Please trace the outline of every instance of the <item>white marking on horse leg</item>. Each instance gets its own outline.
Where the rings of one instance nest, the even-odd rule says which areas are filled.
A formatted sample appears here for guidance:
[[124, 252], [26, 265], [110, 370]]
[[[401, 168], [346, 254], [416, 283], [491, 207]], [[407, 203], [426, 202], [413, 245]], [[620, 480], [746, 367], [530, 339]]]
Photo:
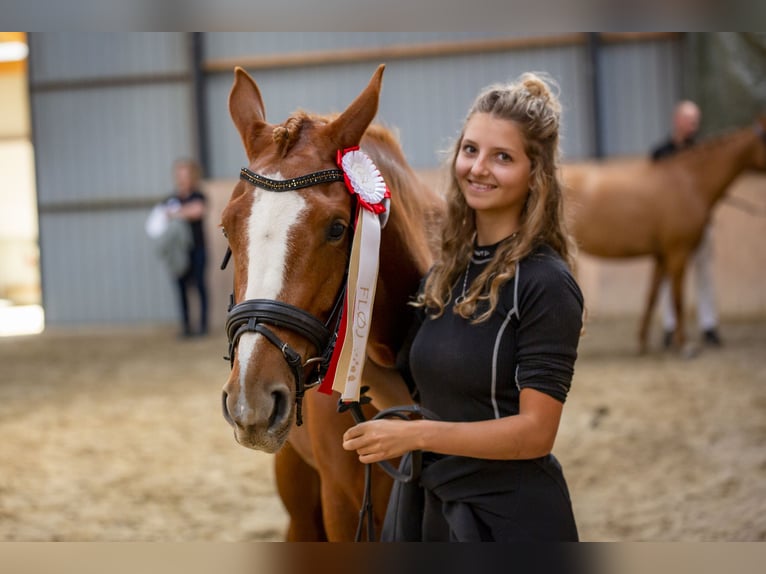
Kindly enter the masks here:
[[[291, 229], [301, 219], [301, 215], [306, 207], [306, 202], [300, 194], [291, 192], [270, 192], [256, 187], [247, 229], [248, 235], [248, 278], [244, 299], [260, 299], [275, 300], [282, 290]], [[246, 380], [249, 363], [256, 354], [256, 344], [264, 338], [259, 334], [245, 332], [238, 343], [239, 380], [240, 388], [236, 409], [236, 413], [240, 418], [249, 414], [253, 410], [246, 394]], [[279, 180], [283, 179], [280, 173], [265, 175], [266, 177]]]

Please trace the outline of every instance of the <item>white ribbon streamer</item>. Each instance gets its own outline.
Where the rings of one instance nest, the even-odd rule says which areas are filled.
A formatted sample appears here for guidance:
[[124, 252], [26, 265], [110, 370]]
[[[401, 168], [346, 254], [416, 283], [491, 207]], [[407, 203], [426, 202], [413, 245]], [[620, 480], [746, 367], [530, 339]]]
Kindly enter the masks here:
[[346, 336], [338, 363], [332, 389], [341, 393], [341, 401], [358, 401], [364, 365], [366, 358], [366, 347], [369, 334], [378, 273], [381, 226], [377, 215], [366, 209], [360, 209], [355, 240], [352, 248], [348, 284], [348, 307]]

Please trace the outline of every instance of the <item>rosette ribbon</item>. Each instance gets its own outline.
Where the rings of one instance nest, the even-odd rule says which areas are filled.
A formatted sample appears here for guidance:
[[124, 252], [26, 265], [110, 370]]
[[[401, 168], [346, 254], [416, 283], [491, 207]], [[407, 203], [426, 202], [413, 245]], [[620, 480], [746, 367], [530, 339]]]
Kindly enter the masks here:
[[340, 392], [342, 402], [359, 401], [362, 376], [366, 355], [366, 347], [370, 328], [378, 274], [381, 230], [387, 220], [390, 204], [390, 193], [380, 172], [370, 157], [356, 146], [338, 151], [337, 162], [344, 174], [347, 190], [358, 198], [345, 298], [334, 350], [327, 372], [318, 390], [329, 395], [334, 390]]

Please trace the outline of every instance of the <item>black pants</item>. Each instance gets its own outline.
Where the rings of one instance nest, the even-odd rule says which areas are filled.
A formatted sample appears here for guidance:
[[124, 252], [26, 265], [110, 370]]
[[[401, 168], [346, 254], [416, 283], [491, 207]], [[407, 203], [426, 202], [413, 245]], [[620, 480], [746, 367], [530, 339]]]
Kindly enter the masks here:
[[[395, 483], [392, 492], [381, 536], [381, 541], [464, 541], [469, 542], [490, 541], [505, 542], [558, 541], [578, 541], [578, 535], [568, 490], [560, 465], [553, 455], [533, 460], [507, 461], [488, 461], [463, 457], [424, 454], [424, 465], [420, 485]], [[405, 456], [402, 462], [404, 468], [409, 464], [409, 457]]]
[[206, 283], [205, 279], [206, 257], [206, 251], [202, 248], [198, 248], [190, 251], [190, 263], [189, 268], [186, 273], [177, 279], [177, 285], [181, 309], [182, 329], [184, 335], [190, 335], [194, 332], [191, 330], [188, 297], [188, 289], [191, 287], [197, 290], [200, 304], [199, 325], [199, 334], [206, 334], [208, 329], [208, 307]]

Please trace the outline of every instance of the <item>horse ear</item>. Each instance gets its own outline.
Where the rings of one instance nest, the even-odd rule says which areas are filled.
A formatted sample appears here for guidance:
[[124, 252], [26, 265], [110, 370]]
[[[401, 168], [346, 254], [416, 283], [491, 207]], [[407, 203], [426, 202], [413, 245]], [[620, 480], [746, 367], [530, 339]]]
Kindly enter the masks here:
[[261, 94], [255, 82], [243, 68], [236, 66], [234, 73], [234, 82], [230, 92], [228, 103], [231, 117], [240, 135], [248, 157], [252, 161], [257, 154], [256, 139], [266, 126], [264, 106]]
[[377, 113], [383, 73], [385, 65], [381, 64], [374, 73], [368, 85], [344, 112], [325, 128], [325, 132], [328, 138], [334, 142], [340, 150], [358, 145], [365, 131]]

